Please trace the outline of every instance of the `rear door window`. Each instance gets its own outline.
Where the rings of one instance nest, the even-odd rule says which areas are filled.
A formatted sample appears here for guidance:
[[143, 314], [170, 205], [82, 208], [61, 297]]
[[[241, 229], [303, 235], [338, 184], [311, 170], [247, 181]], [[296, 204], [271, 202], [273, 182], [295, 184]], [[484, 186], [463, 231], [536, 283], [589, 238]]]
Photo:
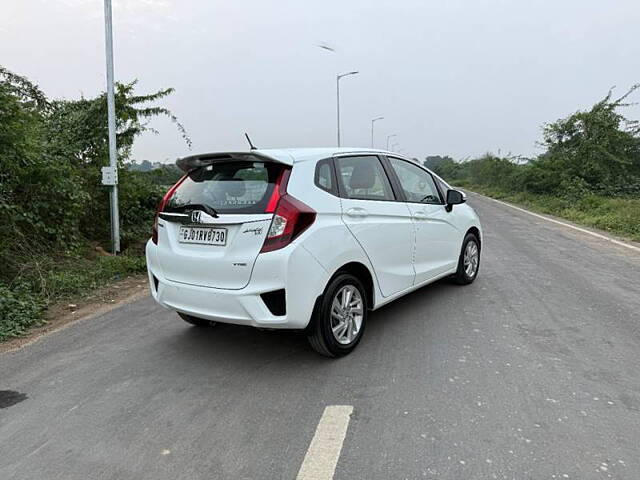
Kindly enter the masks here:
[[352, 157], [337, 157], [335, 163], [336, 163], [337, 173], [341, 187], [341, 192], [342, 196], [352, 199], [369, 200], [383, 200], [394, 201], [394, 195], [389, 181], [378, 157], [374, 156], [356, 156]]
[[278, 164], [266, 162], [245, 162], [232, 161], [228, 162], [216, 162], [210, 165], [201, 167], [189, 173], [187, 177], [177, 189], [165, 207], [166, 212], [177, 212], [187, 209], [192, 206], [205, 205], [214, 209], [219, 213], [237, 214], [246, 213], [263, 213], [270, 197], [277, 179], [284, 167]]

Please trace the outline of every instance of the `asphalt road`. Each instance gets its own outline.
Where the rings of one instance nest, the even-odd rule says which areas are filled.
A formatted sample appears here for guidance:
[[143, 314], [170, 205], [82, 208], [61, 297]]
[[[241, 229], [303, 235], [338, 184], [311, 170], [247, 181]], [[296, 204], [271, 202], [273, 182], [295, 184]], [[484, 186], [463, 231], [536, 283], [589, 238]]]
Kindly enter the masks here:
[[335, 472], [335, 479], [504, 479], [639, 479], [640, 471], [640, 254], [473, 196], [486, 233], [480, 275], [474, 285], [463, 287], [439, 281], [373, 313], [364, 340], [353, 354], [336, 362], [314, 354], [298, 334], [264, 332], [223, 325], [206, 331], [191, 328], [147, 298], [74, 325], [21, 350], [0, 356], [0, 389], [26, 393], [26, 399], [0, 410], [0, 479], [295, 479], [323, 412], [327, 405], [348, 405], [354, 408]]

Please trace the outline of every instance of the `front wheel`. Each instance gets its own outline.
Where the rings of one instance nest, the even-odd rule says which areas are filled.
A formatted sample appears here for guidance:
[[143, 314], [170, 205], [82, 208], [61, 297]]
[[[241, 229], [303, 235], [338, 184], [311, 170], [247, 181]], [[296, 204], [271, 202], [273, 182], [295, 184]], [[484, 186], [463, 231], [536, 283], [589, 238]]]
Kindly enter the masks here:
[[477, 276], [480, 263], [480, 246], [479, 241], [475, 234], [469, 232], [465, 237], [463, 242], [456, 273], [454, 275], [455, 282], [461, 285], [471, 284]]
[[196, 317], [179, 312], [177, 312], [180, 317], [186, 322], [192, 325], [200, 327], [210, 327], [216, 325], [215, 321], [208, 320]]
[[367, 306], [365, 289], [359, 279], [352, 275], [344, 273], [335, 277], [327, 287], [318, 307], [314, 313], [308, 336], [309, 342], [314, 350], [327, 357], [337, 357], [346, 355], [354, 350], [362, 337], [365, 328], [367, 316]]

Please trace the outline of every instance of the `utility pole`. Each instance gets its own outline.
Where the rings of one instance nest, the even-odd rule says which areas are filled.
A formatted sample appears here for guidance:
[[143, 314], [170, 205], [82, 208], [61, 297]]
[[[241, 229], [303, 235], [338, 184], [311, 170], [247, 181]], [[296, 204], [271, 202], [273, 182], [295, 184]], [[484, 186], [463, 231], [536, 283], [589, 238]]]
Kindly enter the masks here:
[[384, 119], [385, 118], [381, 116], [379, 117], [373, 118], [371, 121], [371, 148], [375, 147], [374, 146], [374, 124], [376, 121]]
[[336, 77], [337, 111], [337, 146], [339, 147], [341, 146], [340, 123], [340, 79], [346, 76], [358, 74], [358, 70], [342, 74], [338, 74]]
[[102, 183], [111, 187], [110, 198], [110, 206], [112, 249], [113, 253], [117, 254], [120, 250], [119, 214], [118, 199], [117, 156], [114, 91], [114, 80], [112, 18], [111, 0], [104, 0], [105, 28], [106, 65], [107, 81], [107, 103], [108, 123], [109, 157], [109, 167], [103, 167], [102, 172], [103, 176]]

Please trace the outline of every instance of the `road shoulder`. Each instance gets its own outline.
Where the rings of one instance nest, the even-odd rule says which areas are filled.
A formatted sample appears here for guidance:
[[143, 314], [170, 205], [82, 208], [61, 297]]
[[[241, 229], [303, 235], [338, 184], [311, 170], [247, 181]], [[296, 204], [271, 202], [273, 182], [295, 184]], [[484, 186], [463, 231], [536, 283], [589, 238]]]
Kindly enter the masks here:
[[471, 194], [520, 212], [561, 226], [601, 240], [607, 241], [624, 248], [640, 253], [640, 243], [622, 237], [616, 236], [604, 231], [571, 222], [563, 218], [554, 216], [549, 214], [543, 214], [527, 209], [522, 206], [514, 204], [472, 191], [465, 191]]
[[31, 329], [27, 335], [0, 343], [0, 354], [18, 350], [37, 342], [48, 335], [66, 328], [76, 323], [103, 315], [125, 304], [133, 302], [149, 295], [146, 273], [127, 277], [99, 288], [88, 294], [72, 300], [68, 299], [57, 303], [48, 308], [45, 314], [45, 324]]

